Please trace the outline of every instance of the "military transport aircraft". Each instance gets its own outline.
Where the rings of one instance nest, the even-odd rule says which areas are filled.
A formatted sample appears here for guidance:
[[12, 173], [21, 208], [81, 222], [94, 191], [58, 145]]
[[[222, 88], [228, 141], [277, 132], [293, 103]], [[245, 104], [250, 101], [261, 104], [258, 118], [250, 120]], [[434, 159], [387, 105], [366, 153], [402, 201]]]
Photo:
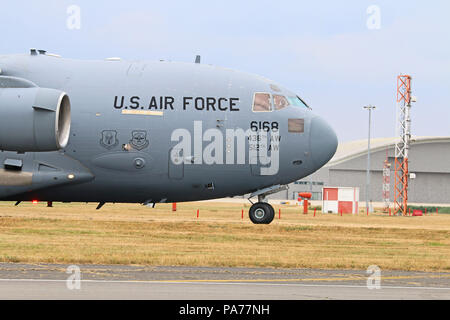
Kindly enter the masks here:
[[22, 201], [99, 202], [98, 209], [105, 203], [138, 203], [149, 204], [203, 200], [249, 194], [259, 200], [248, 210], [252, 223], [267, 224], [274, 219], [274, 209], [266, 200], [267, 195], [286, 189], [286, 185], [311, 174], [327, 163], [335, 153], [338, 139], [331, 127], [321, 118], [313, 114], [310, 107], [298, 95], [263, 77], [200, 63], [199, 57], [192, 63], [124, 61], [119, 58], [110, 58], [98, 61], [85, 61], [66, 59], [42, 50], [31, 49], [30, 53], [0, 56], [0, 199], [4, 201]]

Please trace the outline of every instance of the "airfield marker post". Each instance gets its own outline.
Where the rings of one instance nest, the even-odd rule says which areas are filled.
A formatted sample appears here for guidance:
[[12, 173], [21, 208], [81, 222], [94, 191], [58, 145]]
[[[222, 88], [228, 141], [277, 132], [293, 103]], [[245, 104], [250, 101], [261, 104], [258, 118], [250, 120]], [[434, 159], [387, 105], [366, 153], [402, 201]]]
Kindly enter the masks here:
[[279, 208], [279, 219], [281, 219], [281, 208]]
[[241, 216], [242, 221], [244, 218], [244, 209], [242, 209]]
[[197, 220], [199, 217], [199, 209], [197, 209]]
[[314, 208], [314, 218], [316, 216], [316, 212], [317, 208]]
[[172, 202], [172, 210], [173, 212], [177, 210], [177, 206], [175, 201], [173, 204]]

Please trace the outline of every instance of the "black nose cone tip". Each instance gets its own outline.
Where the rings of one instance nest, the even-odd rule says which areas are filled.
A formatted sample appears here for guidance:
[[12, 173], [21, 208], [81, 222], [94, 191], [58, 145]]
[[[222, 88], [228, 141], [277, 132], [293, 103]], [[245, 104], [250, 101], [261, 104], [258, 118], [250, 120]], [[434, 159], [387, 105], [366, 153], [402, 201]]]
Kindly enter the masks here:
[[311, 122], [310, 136], [310, 140], [311, 156], [315, 166], [319, 168], [325, 165], [334, 155], [337, 149], [338, 144], [338, 140], [335, 132], [323, 119], [319, 117], [315, 117]]

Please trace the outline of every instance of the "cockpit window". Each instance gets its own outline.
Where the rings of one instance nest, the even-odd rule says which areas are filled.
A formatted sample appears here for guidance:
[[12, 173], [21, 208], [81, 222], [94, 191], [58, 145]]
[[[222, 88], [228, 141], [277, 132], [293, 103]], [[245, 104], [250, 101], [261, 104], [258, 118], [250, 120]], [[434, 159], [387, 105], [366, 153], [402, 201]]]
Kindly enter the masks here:
[[305, 108], [309, 108], [309, 107], [302, 99], [297, 96], [295, 97], [288, 97], [289, 102], [294, 106], [305, 107]]
[[273, 95], [274, 104], [275, 110], [280, 110], [290, 105], [289, 104], [289, 103], [285, 96], [279, 95]]
[[271, 110], [271, 97], [269, 93], [255, 93], [254, 95], [253, 108], [253, 112], [270, 112]]

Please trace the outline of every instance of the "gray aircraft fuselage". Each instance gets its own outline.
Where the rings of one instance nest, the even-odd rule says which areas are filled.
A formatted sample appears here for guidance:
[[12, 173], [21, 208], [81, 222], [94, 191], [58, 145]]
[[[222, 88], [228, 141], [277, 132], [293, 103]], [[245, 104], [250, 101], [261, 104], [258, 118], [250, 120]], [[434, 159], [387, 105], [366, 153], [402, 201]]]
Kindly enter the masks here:
[[[298, 99], [296, 94], [265, 78], [224, 68], [196, 63], [154, 62], [129, 62], [120, 60], [84, 61], [60, 58], [43, 53], [0, 56], [0, 118], [7, 113], [0, 134], [4, 136], [4, 145], [15, 144], [16, 130], [37, 144], [41, 129], [35, 128], [33, 136], [26, 136], [27, 128], [8, 101], [13, 98], [21, 104], [21, 88], [48, 88], [64, 92], [70, 100], [70, 130], [68, 142], [57, 151], [17, 151], [11, 146], [0, 152], [0, 199], [19, 201], [120, 202], [134, 203], [195, 201], [247, 194], [275, 185], [285, 185], [309, 175], [327, 163], [336, 151], [337, 139], [333, 130]], [[261, 169], [269, 165], [257, 161], [252, 161], [249, 149], [267, 144], [268, 152], [274, 153], [271, 137], [252, 141], [252, 134], [276, 134], [275, 140], [279, 157], [275, 173], [263, 174]], [[245, 140], [245, 163], [238, 163], [237, 144], [226, 135], [227, 130], [238, 130], [251, 132]], [[180, 141], [173, 137], [178, 128], [190, 133], [192, 152], [175, 150]], [[255, 99], [270, 98], [270, 111], [255, 111]], [[32, 103], [35, 125], [38, 113], [47, 111]], [[276, 98], [290, 103], [275, 110]], [[207, 153], [217, 161], [213, 162], [201, 158]], [[181, 161], [175, 164], [171, 157], [173, 151]], [[227, 154], [231, 154], [234, 163], [226, 163]], [[220, 138], [219, 132], [223, 134], [223, 141], [215, 141]], [[207, 147], [214, 141], [216, 148]]]

